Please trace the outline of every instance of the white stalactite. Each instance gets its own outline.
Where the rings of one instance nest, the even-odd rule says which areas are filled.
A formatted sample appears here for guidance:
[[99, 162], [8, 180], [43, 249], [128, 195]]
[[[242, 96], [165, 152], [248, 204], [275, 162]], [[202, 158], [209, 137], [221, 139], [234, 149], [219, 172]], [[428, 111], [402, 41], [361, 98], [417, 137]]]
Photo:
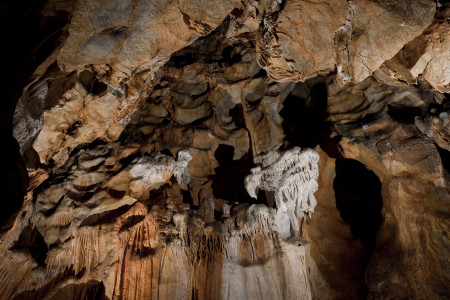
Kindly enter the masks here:
[[179, 184], [187, 184], [191, 182], [191, 176], [188, 171], [188, 164], [192, 157], [187, 150], [180, 150], [177, 155], [177, 160], [169, 156], [159, 153], [152, 157], [145, 156], [135, 159], [127, 169], [130, 173], [134, 181], [135, 180], [140, 180], [147, 185], [150, 177], [150, 182], [159, 182], [163, 183], [173, 175]]
[[[275, 199], [277, 208], [276, 221], [275, 221], [279, 234], [285, 238], [292, 236], [298, 230], [298, 219], [304, 216], [309, 216], [314, 210], [317, 203], [314, 194], [318, 187], [317, 180], [319, 173], [318, 165], [319, 155], [314, 151], [310, 149], [302, 150], [296, 147], [281, 154], [277, 149], [272, 151], [267, 154], [255, 157], [254, 162], [259, 165], [251, 170], [251, 175], [247, 176], [245, 180], [245, 186], [250, 196], [256, 199], [259, 190], [272, 191], [275, 193]], [[289, 223], [290, 223], [290, 229], [287, 228]]]

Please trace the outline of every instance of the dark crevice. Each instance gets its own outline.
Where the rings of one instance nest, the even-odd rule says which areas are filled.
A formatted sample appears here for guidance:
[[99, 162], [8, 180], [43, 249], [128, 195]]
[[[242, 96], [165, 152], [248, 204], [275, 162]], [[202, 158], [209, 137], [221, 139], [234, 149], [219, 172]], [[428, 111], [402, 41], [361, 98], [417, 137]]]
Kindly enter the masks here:
[[[199, 38], [189, 46], [173, 53], [170, 60], [165, 65], [169, 67], [181, 68], [199, 61], [203, 61], [208, 63], [215, 62], [221, 62], [225, 61], [222, 57], [220, 50], [221, 48], [221, 42], [224, 38], [229, 26], [230, 18], [228, 15], [221, 24], [214, 30], [207, 35]], [[187, 25], [191, 26], [190, 19], [187, 15], [183, 15], [183, 18]], [[220, 39], [215, 38], [220, 36]]]
[[83, 70], [79, 75], [79, 80], [80, 82], [86, 90], [86, 91], [90, 91], [92, 87], [92, 84], [95, 78], [95, 74], [92, 72], [88, 70]]
[[20, 155], [18, 143], [16, 141], [11, 135], [3, 136], [0, 133], [0, 137], [2, 141], [2, 145], [0, 152], [3, 158], [0, 166], [3, 173], [3, 178], [0, 182], [0, 189], [2, 193], [1, 199], [2, 207], [0, 211], [0, 227], [8, 223], [8, 226], [0, 230], [1, 231], [8, 229], [10, 224], [11, 226], [13, 221], [6, 222], [21, 208], [24, 196], [28, 187], [28, 173], [21, 155]]
[[223, 215], [223, 214], [222, 210], [220, 210], [216, 208], [214, 210], [214, 216], [215, 220], [221, 220], [221, 219]]
[[226, 46], [222, 52], [222, 54], [223, 58], [226, 63], [231, 66], [232, 65], [241, 61], [242, 57], [242, 55], [238, 53], [233, 53], [234, 46], [227, 46], [227, 47]]
[[280, 115], [283, 119], [282, 127], [286, 135], [286, 140], [290, 146], [299, 146], [303, 148], [312, 148], [326, 140], [330, 133], [330, 124], [326, 121], [328, 114], [326, 110], [327, 104], [327, 88], [325, 82], [321, 82], [313, 85], [310, 91], [310, 98], [305, 98], [301, 92], [295, 91], [304, 88], [304, 83], [299, 83], [283, 102], [283, 108], [280, 112]]
[[397, 107], [393, 105], [388, 105], [388, 107], [387, 114], [393, 119], [397, 121], [402, 123], [413, 124], [416, 116], [421, 116], [422, 112], [420, 108], [418, 107]]
[[260, 203], [264, 204], [269, 207], [272, 208], [276, 208], [275, 195], [276, 194], [272, 191], [265, 191], [260, 189], [258, 192], [257, 197], [257, 202]]
[[190, 192], [187, 190], [181, 190], [181, 193], [183, 197], [183, 203], [188, 203], [192, 208], [194, 205], [194, 201], [192, 197]]
[[35, 227], [33, 228], [28, 224], [23, 230], [20, 236], [13, 249], [22, 250], [26, 249], [39, 265], [45, 266], [45, 260], [47, 256], [48, 248], [41, 233]]
[[235, 17], [240, 17], [244, 12], [244, 10], [243, 9], [235, 8], [234, 8], [230, 14], [234, 16]]
[[343, 158], [343, 154], [342, 156], [343, 151], [339, 143], [342, 138], [342, 136], [336, 136], [334, 137], [330, 137], [324, 140], [320, 145], [320, 147], [329, 157], [337, 159], [338, 158]]
[[0, 155], [7, 158], [2, 162], [1, 167], [4, 179], [0, 183], [0, 189], [2, 193], [2, 209], [0, 213], [0, 226], [13, 216], [21, 207], [28, 184], [28, 176], [25, 164], [19, 152], [19, 146], [12, 136], [12, 121], [16, 104], [23, 92], [24, 87], [31, 82], [30, 78], [35, 70], [68, 35], [64, 28], [71, 18], [70, 1], [67, 6], [69, 11], [56, 10], [48, 13], [42, 12], [46, 1], [38, 0], [27, 0], [21, 1], [3, 0], [0, 5], [0, 30], [2, 37], [2, 56], [8, 59], [3, 59], [2, 66], [0, 97], [2, 111], [0, 115], [0, 138], [3, 143], [0, 151]]
[[358, 120], [352, 121], [345, 124], [349, 125], [355, 125], [360, 126], [368, 124], [374, 122], [378, 119], [379, 119], [383, 112], [377, 112], [379, 113], [368, 114], [366, 115], [362, 118]]
[[173, 55], [171, 59], [167, 64], [167, 66], [179, 68], [185, 67], [186, 66], [192, 64], [198, 60], [198, 56], [196, 53], [192, 52], [184, 52], [186, 53], [179, 52], [181, 53], [177, 53], [177, 55]]
[[333, 183], [333, 187], [335, 191], [336, 202], [336, 206], [343, 220], [350, 225], [352, 234], [360, 240], [365, 249], [365, 253], [363, 263], [366, 266], [375, 246], [376, 234], [382, 220], [381, 215], [382, 202], [381, 191], [381, 184], [378, 178], [373, 172], [369, 170], [361, 163], [355, 160], [349, 159], [336, 159], [336, 176]]
[[257, 201], [263, 203], [267, 203], [267, 201], [266, 194], [264, 190], [259, 189], [258, 192], [257, 197]]
[[215, 169], [215, 175], [211, 176], [212, 180], [212, 186], [213, 194], [216, 199], [224, 199], [231, 203], [237, 202], [244, 203], [255, 203], [255, 200], [250, 197], [244, 185], [245, 177], [250, 174], [250, 170], [254, 165], [251, 156], [247, 154], [238, 160], [233, 160], [234, 152], [234, 147], [227, 145], [221, 144], [213, 154], [220, 165]]
[[[22, 104], [29, 107], [28, 111], [31, 112], [35, 110], [34, 114], [34, 118], [39, 119], [42, 115], [44, 111], [47, 111], [58, 105], [65, 92], [73, 88], [77, 79], [75, 70], [74, 72], [65, 74], [60, 71], [56, 63], [53, 63], [48, 69], [45, 75], [40, 80], [36, 82], [37, 86], [35, 87], [30, 87], [26, 92], [31, 94], [26, 100], [22, 98]], [[48, 90], [44, 102], [40, 98], [33, 95], [37, 92], [41, 91], [43, 86], [47, 86]], [[32, 99], [36, 102], [32, 107], [30, 103]]]
[[440, 106], [438, 104], [434, 103], [429, 103], [428, 107], [427, 108], [427, 114], [433, 115], [437, 115], [435, 114], [440, 110]]
[[161, 150], [160, 153], [173, 158], [174, 157], [169, 149], [166, 148], [166, 149]]
[[81, 124], [81, 122], [77, 120], [78, 121], [74, 121], [76, 122], [74, 123], [66, 130], [66, 134], [70, 135], [74, 135], [77, 131], [78, 128]]
[[232, 118], [232, 123], [233, 121], [237, 128], [245, 128], [245, 119], [242, 104], [236, 104], [229, 112], [229, 116], [233, 117]]
[[255, 78], [265, 78], [267, 77], [267, 73], [265, 69], [261, 69], [252, 77]]
[[132, 216], [125, 219], [120, 228], [119, 232], [121, 232], [141, 222], [145, 217], [146, 216], [138, 215], [132, 215]]
[[450, 173], [450, 152], [438, 146], [436, 146], [437, 149], [439, 153], [441, 160], [443, 166], [445, 170], [449, 173]]
[[[47, 217], [49, 217], [53, 214], [54, 214], [62, 200], [64, 199], [65, 195], [64, 195], [60, 197], [57, 202], [52, 208], [45, 212], [43, 212], [43, 215]], [[46, 182], [47, 184], [46, 185], [48, 186], [48, 183]]]
[[94, 95], [99, 96], [105, 93], [107, 89], [107, 85], [104, 83], [96, 80], [93, 85], [91, 93]]
[[127, 166], [127, 165], [131, 164], [132, 161], [140, 156], [140, 154], [137, 150], [137, 152], [121, 159], [119, 161], [123, 166]]
[[444, 104], [450, 103], [450, 93], [446, 93], [442, 94], [444, 95], [443, 105]]
[[122, 215], [129, 210], [132, 206], [133, 205], [125, 205], [123, 206], [118, 208], [114, 210], [112, 210], [103, 214], [97, 214], [99, 215], [94, 214], [87, 217], [81, 222], [80, 227], [85, 226], [89, 226], [114, 222], [116, 218]]
[[108, 192], [113, 198], [120, 199], [124, 197], [126, 193], [126, 191], [121, 191], [113, 189], [108, 189]]
[[187, 127], [197, 127], [201, 125], [206, 121], [211, 118], [211, 114], [209, 114], [209, 115], [198, 119], [190, 123], [185, 125]]
[[156, 189], [150, 190], [149, 196], [147, 200], [143, 202], [148, 206], [150, 210], [153, 206], [164, 205], [168, 197], [167, 193], [171, 188], [173, 184], [173, 183], [172, 179], [170, 182], [164, 184], [158, 188]]

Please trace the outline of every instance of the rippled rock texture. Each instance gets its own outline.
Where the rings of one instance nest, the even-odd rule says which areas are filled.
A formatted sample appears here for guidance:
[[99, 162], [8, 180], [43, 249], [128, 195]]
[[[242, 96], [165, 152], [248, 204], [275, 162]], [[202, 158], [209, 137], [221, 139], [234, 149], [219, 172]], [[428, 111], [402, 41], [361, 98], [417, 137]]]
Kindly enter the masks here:
[[26, 14], [19, 4], [8, 3], [1, 13], [17, 16], [4, 19], [5, 25], [23, 22], [23, 30], [8, 33], [29, 39], [31, 51], [16, 51], [24, 72], [9, 79], [2, 93], [5, 108], [0, 121], [7, 181], [3, 182], [5, 209], [1, 214], [0, 257], [0, 299], [445, 299], [450, 293], [450, 245], [448, 240], [450, 208], [449, 179], [450, 153], [449, 38], [450, 6], [431, 0], [396, 1], [342, 0], [157, 1], [89, 0], [67, 1], [50, 0], [29, 4]]

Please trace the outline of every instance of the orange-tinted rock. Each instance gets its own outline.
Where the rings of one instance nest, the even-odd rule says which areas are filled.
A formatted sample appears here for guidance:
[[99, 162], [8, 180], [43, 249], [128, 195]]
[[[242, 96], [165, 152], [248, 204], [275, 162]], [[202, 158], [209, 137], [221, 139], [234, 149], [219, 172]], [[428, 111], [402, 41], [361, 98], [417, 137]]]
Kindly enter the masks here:
[[[447, 81], [446, 37], [448, 5], [426, 0], [408, 1], [293, 1], [152, 1], [80, 0], [74, 8], [67, 34], [25, 86], [14, 116], [14, 131], [31, 181], [22, 207], [0, 239], [0, 298], [31, 299], [57, 298], [160, 299], [319, 299], [402, 298], [439, 299], [449, 295], [449, 246], [446, 238], [449, 231], [449, 135]], [[58, 7], [69, 12], [67, 4], [51, 1], [47, 5], [49, 15]], [[309, 153], [309, 161], [292, 153]]]
[[128, 189], [131, 178], [131, 174], [127, 171], [123, 171], [113, 177], [107, 182], [105, 186], [111, 190], [119, 192], [126, 192]]

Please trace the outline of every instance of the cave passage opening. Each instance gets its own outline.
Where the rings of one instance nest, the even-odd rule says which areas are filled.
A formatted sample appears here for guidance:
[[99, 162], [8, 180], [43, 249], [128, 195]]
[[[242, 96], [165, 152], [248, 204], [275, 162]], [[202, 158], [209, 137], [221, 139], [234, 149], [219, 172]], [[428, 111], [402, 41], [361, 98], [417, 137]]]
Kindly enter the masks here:
[[333, 187], [335, 192], [336, 206], [343, 220], [350, 225], [352, 234], [360, 240], [365, 249], [365, 254], [363, 260], [363, 265], [366, 266], [375, 247], [377, 232], [382, 220], [381, 212], [382, 206], [381, 183], [378, 177], [363, 164], [355, 160], [340, 158], [336, 160], [336, 176], [333, 183]]
[[271, 208], [276, 208], [275, 195], [274, 191], [267, 191], [260, 189], [257, 194], [257, 199], [253, 199], [248, 193], [245, 187], [245, 177], [252, 173], [249, 171], [256, 166], [252, 160], [252, 156], [248, 153], [238, 160], [233, 160], [234, 152], [234, 147], [228, 145], [220, 144], [214, 154], [215, 157], [219, 164], [219, 165], [215, 170], [215, 175], [211, 176], [212, 182], [212, 188], [213, 194], [216, 199], [224, 199], [228, 204], [232, 204], [236, 202], [243, 204], [263, 204]]
[[229, 203], [239, 202], [240, 203], [254, 203], [254, 201], [247, 192], [244, 185], [245, 177], [250, 173], [250, 169], [255, 166], [250, 155], [248, 153], [238, 160], [233, 159], [235, 149], [231, 146], [223, 144], [220, 144], [216, 150], [214, 155], [219, 165], [215, 170], [215, 175], [211, 176], [212, 180], [212, 188], [213, 194], [216, 199], [221, 199], [225, 200]]
[[[286, 136], [285, 140], [288, 142], [289, 146], [298, 146], [302, 148], [312, 148], [324, 142], [328, 137], [331, 132], [330, 128], [330, 124], [327, 120], [329, 115], [327, 111], [327, 99], [328, 95], [326, 82], [315, 82], [311, 80], [304, 83], [298, 83], [284, 101], [282, 110], [280, 111], [280, 115], [283, 119], [282, 127]], [[318, 80], [321, 78], [316, 78], [313, 80]]]

